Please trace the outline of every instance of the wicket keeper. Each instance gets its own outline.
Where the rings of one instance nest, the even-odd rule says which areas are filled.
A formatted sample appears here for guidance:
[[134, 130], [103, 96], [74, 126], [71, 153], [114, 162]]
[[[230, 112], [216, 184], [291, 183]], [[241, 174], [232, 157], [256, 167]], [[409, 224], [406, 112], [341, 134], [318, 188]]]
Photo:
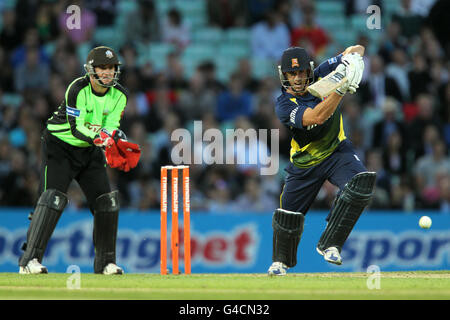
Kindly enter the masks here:
[[[277, 118], [288, 128], [291, 138], [290, 162], [286, 168], [287, 174], [280, 200], [280, 208], [275, 211], [272, 218], [273, 234], [273, 249], [272, 264], [268, 270], [268, 275], [286, 275], [286, 270], [297, 265], [297, 250], [303, 230], [305, 216], [324, 182], [328, 180], [340, 189], [327, 220], [327, 225], [321, 236], [316, 248], [326, 261], [338, 265], [342, 264], [341, 250], [359, 217], [371, 198], [376, 176], [376, 172], [369, 172], [357, 156], [351, 143], [345, 135], [340, 107], [340, 102], [345, 94], [356, 92], [362, 76], [364, 65], [362, 58], [365, 48], [357, 44], [346, 49], [343, 53], [329, 59], [315, 68], [312, 60], [304, 48], [292, 47], [285, 50], [282, 55], [281, 64], [278, 68], [283, 93], [277, 98], [276, 107]], [[307, 87], [336, 69], [341, 76], [349, 79], [323, 100], [312, 95], [307, 91]]]
[[85, 65], [86, 75], [76, 79], [67, 88], [64, 100], [49, 120], [41, 138], [42, 156], [42, 168], [40, 184], [40, 196], [31, 218], [26, 241], [23, 247], [24, 252], [19, 261], [19, 274], [35, 274], [48, 273], [47, 268], [41, 264], [47, 244], [68, 201], [66, 193], [73, 178], [77, 181], [85, 195], [94, 220], [93, 240], [95, 249], [94, 272], [105, 274], [123, 274], [123, 269], [116, 265], [116, 241], [118, 224], [119, 204], [118, 191], [112, 191], [107, 175], [104, 149], [113, 145], [118, 137], [123, 138], [123, 134], [118, 128], [128, 97], [126, 90], [117, 82], [120, 71], [120, 62], [114, 50], [105, 46], [93, 48], [89, 53]]

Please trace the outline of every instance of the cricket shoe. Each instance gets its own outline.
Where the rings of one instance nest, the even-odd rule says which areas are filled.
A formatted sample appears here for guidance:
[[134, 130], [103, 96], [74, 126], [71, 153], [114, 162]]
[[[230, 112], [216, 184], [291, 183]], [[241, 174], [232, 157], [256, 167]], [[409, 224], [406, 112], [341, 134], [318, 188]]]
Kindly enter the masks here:
[[47, 268], [40, 263], [36, 257], [28, 262], [26, 266], [20, 266], [19, 270], [19, 274], [47, 274], [48, 272]]
[[280, 262], [273, 262], [271, 266], [269, 267], [268, 271], [268, 275], [271, 276], [283, 276], [287, 274], [287, 271], [288, 267], [284, 264]]
[[342, 259], [338, 250], [336, 247], [330, 247], [322, 251], [317, 248], [316, 249], [319, 254], [323, 255], [325, 260], [330, 263], [336, 264], [337, 265], [341, 265], [342, 263]]
[[109, 263], [103, 270], [103, 274], [106, 275], [120, 275], [124, 274], [124, 273], [123, 269], [118, 266], [117, 265], [113, 263]]

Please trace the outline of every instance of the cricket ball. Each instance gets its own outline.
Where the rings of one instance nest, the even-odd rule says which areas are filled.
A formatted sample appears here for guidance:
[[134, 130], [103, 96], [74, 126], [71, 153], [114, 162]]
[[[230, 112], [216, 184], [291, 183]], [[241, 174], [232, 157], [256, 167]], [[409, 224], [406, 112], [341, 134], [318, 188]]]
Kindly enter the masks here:
[[419, 226], [424, 229], [429, 229], [431, 226], [432, 225], [432, 221], [430, 217], [426, 216], [422, 216], [419, 220]]

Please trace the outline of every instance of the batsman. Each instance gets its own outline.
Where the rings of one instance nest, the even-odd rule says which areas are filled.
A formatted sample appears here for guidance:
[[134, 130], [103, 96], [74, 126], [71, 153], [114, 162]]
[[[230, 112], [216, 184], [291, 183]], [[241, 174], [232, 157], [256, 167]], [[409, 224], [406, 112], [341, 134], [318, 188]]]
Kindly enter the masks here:
[[48, 120], [41, 138], [42, 163], [39, 198], [32, 214], [26, 241], [22, 248], [24, 252], [19, 259], [19, 274], [37, 274], [48, 273], [48, 270], [42, 263], [47, 244], [68, 201], [66, 193], [73, 178], [77, 181], [85, 196], [93, 216], [93, 240], [95, 252], [94, 272], [102, 274], [123, 274], [123, 269], [116, 265], [116, 241], [118, 225], [119, 205], [118, 191], [112, 191], [107, 175], [106, 164], [126, 172], [136, 166], [140, 156], [139, 146], [127, 141], [123, 132], [119, 130], [120, 121], [127, 102], [127, 91], [117, 82], [120, 71], [120, 62], [114, 50], [108, 47], [102, 46], [90, 50], [85, 66], [86, 75], [76, 79], [68, 86], [62, 103]]
[[[363, 211], [370, 201], [376, 178], [376, 172], [369, 172], [357, 156], [351, 143], [345, 135], [340, 107], [343, 96], [347, 93], [355, 93], [361, 80], [364, 67], [363, 57], [365, 48], [359, 45], [349, 47], [342, 53], [325, 61], [315, 68], [312, 60], [304, 48], [292, 47], [285, 50], [278, 68], [283, 93], [277, 98], [276, 107], [277, 118], [287, 127], [291, 135], [290, 162], [285, 169], [287, 175], [280, 199], [280, 206], [272, 216], [273, 236], [273, 249], [272, 264], [268, 270], [270, 276], [286, 276], [287, 269], [297, 265], [297, 250], [304, 227], [305, 216], [326, 179], [340, 189], [327, 218], [327, 224], [317, 245], [317, 252], [322, 255], [327, 262], [338, 265], [342, 264], [341, 249]], [[322, 100], [308, 92], [307, 87], [336, 70], [335, 79], [344, 79], [334, 91]]]

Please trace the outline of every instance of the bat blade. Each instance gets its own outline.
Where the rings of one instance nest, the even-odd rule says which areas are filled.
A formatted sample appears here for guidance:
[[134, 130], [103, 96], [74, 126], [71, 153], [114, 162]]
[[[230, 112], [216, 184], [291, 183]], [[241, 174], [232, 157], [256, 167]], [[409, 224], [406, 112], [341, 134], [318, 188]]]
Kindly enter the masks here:
[[333, 71], [325, 77], [309, 86], [308, 85], [307, 91], [313, 95], [317, 97], [322, 99], [328, 96], [347, 81], [347, 78], [337, 71]]

